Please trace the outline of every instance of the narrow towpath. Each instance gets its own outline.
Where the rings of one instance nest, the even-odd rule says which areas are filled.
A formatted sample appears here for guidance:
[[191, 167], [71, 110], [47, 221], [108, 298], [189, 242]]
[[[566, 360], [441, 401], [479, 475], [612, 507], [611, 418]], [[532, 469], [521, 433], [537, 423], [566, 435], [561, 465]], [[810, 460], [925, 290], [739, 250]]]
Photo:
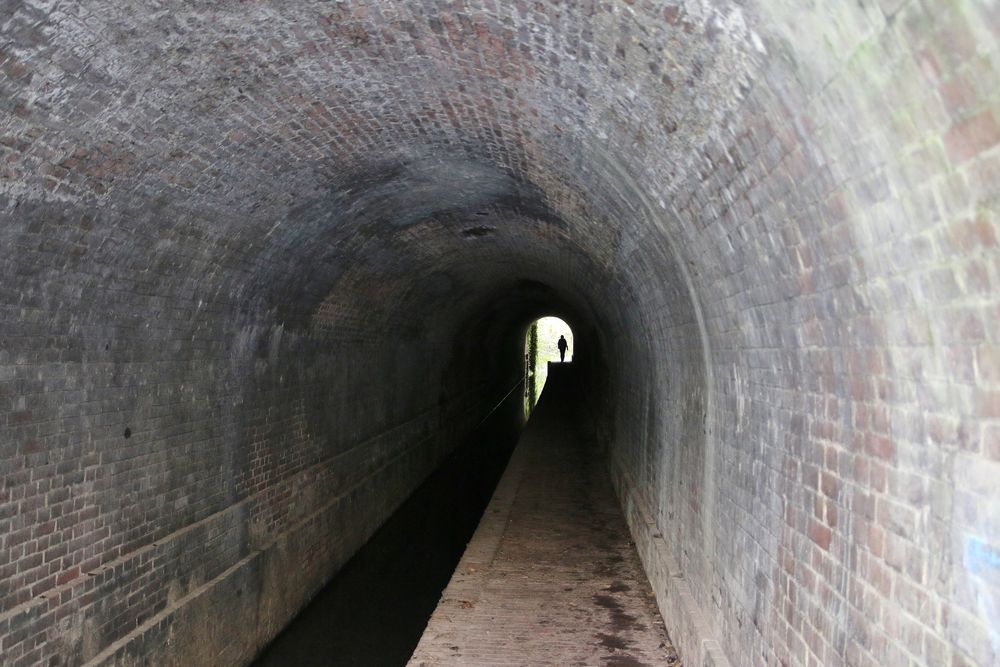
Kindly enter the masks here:
[[601, 665], [614, 667], [679, 666], [614, 494], [602, 458], [575, 429], [572, 369], [553, 365], [542, 399], [522, 437], [479, 526], [408, 664], [414, 667], [448, 665], [472, 667], [527, 665]]

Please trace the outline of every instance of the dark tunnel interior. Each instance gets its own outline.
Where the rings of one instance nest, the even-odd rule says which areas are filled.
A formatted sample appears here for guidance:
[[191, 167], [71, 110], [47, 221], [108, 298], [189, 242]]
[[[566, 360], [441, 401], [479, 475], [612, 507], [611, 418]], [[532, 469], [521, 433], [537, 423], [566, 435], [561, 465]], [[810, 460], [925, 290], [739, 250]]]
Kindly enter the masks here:
[[540, 315], [558, 315], [572, 327], [585, 419], [677, 651], [688, 665], [997, 664], [1000, 651], [1000, 272], [997, 213], [1000, 154], [1000, 17], [995, 0], [825, 2], [741, 0], [343, 0], [135, 0], [0, 0], [0, 647], [5, 665], [247, 665], [425, 480], [469, 437], [522, 374], [525, 328]]

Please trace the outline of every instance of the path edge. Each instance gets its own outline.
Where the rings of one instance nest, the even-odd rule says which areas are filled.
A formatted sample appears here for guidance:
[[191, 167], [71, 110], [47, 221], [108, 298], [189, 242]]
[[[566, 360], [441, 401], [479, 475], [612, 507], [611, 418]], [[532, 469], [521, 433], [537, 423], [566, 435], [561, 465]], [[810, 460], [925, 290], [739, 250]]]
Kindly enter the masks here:
[[642, 500], [633, 490], [635, 486], [626, 470], [610, 456], [608, 466], [613, 485], [645, 572], [653, 589], [658, 607], [673, 643], [686, 667], [732, 667], [732, 663], [724, 650], [714, 629], [708, 622], [667, 544]]

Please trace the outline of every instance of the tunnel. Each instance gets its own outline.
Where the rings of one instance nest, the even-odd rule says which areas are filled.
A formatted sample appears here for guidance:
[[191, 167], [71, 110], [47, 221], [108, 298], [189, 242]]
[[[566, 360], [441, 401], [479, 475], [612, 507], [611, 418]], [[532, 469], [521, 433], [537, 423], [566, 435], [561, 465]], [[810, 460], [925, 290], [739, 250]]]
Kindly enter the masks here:
[[246, 665], [523, 377], [524, 332], [539, 316], [556, 315], [571, 325], [583, 411], [672, 641], [685, 665], [996, 665], [1000, 660], [1000, 148], [1000, 4], [993, 0], [740, 0], [212, 0], [208, 2], [0, 0], [0, 661], [5, 665]]

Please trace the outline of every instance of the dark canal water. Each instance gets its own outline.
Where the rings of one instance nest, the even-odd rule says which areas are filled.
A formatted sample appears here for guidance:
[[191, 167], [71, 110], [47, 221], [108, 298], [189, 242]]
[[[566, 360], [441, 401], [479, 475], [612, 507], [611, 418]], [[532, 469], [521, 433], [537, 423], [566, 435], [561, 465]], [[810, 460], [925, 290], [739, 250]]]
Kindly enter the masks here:
[[510, 416], [498, 413], [488, 420], [423, 484], [282, 633], [261, 653], [254, 665], [258, 667], [358, 666], [387, 667], [406, 665], [487, 504], [516, 443], [519, 429]]

